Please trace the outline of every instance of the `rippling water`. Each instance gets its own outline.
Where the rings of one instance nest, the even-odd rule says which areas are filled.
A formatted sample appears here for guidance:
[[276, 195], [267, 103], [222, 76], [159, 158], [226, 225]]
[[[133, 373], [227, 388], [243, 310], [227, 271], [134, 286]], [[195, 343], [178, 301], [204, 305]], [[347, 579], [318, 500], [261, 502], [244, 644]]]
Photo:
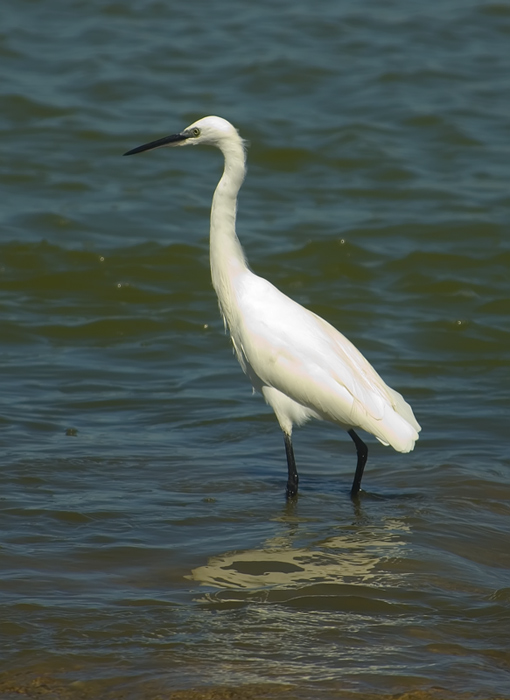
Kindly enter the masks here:
[[[6, 698], [52, 693], [54, 697], [193, 697], [192, 688], [220, 697], [377, 697], [405, 693], [407, 698], [510, 697], [510, 482], [508, 438], [510, 147], [510, 8], [503, 2], [436, 0], [429, 2], [202, 2], [21, 0], [2, 9], [0, 123], [2, 128], [0, 274], [2, 408], [1, 412], [0, 695]], [[250, 142], [249, 171], [239, 202], [239, 233], [253, 269], [345, 332], [412, 405], [424, 430], [413, 454], [399, 455], [369, 439], [370, 453], [359, 506], [348, 498], [356, 458], [350, 438], [330, 424], [312, 423], [294, 434], [302, 490], [297, 504], [284, 504], [286, 465], [280, 429], [268, 408], [252, 393], [228, 346], [209, 279], [207, 234], [210, 199], [222, 166], [219, 154], [204, 148], [121, 159], [127, 149], [174, 131], [207, 114], [226, 116]]]

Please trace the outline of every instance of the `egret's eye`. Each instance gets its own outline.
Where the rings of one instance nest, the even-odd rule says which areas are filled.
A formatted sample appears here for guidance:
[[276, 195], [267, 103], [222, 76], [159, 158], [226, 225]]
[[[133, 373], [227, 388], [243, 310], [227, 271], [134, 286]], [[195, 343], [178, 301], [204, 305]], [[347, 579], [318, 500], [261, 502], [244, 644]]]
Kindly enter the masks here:
[[192, 133], [191, 131], [193, 137], [198, 137], [200, 134], [200, 129], [196, 127], [192, 129]]

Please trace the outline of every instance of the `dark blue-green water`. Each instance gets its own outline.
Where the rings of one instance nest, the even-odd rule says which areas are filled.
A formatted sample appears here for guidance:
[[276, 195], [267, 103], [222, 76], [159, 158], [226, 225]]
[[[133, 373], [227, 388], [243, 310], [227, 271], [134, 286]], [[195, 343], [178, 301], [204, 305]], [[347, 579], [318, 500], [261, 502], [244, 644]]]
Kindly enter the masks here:
[[[0, 9], [0, 124], [3, 145], [0, 163], [0, 445], [0, 696], [74, 698], [187, 698], [197, 688], [215, 698], [373, 698], [510, 698], [510, 466], [509, 445], [510, 249], [510, 5], [482, 0], [273, 2], [161, 2], [154, 0], [19, 0]], [[285, 504], [286, 460], [279, 424], [238, 368], [223, 328], [208, 273], [208, 221], [211, 196], [221, 171], [221, 155], [213, 150], [159, 151], [127, 159], [120, 155], [136, 145], [178, 131], [207, 113], [230, 119], [250, 143], [248, 176], [240, 196], [238, 231], [253, 270], [342, 330], [412, 405], [423, 429], [414, 453], [399, 455], [365, 435], [370, 452], [359, 505], [348, 498], [356, 457], [350, 437], [331, 424], [312, 423], [295, 432], [294, 445], [301, 479], [298, 503]]]

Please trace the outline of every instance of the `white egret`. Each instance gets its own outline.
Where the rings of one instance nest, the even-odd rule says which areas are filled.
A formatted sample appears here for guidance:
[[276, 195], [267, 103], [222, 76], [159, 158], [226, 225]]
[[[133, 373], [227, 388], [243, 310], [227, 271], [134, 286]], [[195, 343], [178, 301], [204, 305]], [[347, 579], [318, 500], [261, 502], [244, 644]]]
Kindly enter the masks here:
[[382, 443], [404, 453], [411, 451], [421, 429], [410, 406], [399, 393], [388, 386], [351, 342], [326, 321], [286, 296], [268, 281], [254, 274], [249, 268], [236, 232], [237, 197], [245, 175], [245, 152], [243, 141], [235, 128], [227, 120], [210, 115], [195, 122], [179, 133], [156, 140], [131, 150], [125, 156], [165, 146], [211, 145], [220, 149], [224, 157], [224, 170], [213, 196], [210, 221], [210, 263], [213, 286], [217, 295], [221, 312], [239, 362], [254, 387], [272, 408], [283, 432], [288, 466], [287, 498], [293, 498], [298, 492], [298, 477], [291, 438], [293, 425], [299, 425], [312, 418], [323, 419], [337, 424], [346, 430], [354, 442], [357, 450], [357, 465], [350, 495], [355, 498], [359, 491], [369, 449], [353, 429], [360, 428], [372, 434]]

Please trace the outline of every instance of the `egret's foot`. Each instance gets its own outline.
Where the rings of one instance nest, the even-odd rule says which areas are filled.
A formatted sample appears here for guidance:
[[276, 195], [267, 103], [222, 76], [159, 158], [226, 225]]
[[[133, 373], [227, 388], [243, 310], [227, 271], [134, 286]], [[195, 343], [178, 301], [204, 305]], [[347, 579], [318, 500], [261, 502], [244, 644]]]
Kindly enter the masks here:
[[356, 490], [353, 488], [350, 493], [350, 497], [353, 502], [359, 502], [360, 498], [360, 497], [363, 493], [363, 489], [358, 489]]
[[286, 499], [289, 500], [294, 499], [297, 497], [298, 493], [298, 480], [294, 481], [296, 482], [288, 482], [286, 488]]

